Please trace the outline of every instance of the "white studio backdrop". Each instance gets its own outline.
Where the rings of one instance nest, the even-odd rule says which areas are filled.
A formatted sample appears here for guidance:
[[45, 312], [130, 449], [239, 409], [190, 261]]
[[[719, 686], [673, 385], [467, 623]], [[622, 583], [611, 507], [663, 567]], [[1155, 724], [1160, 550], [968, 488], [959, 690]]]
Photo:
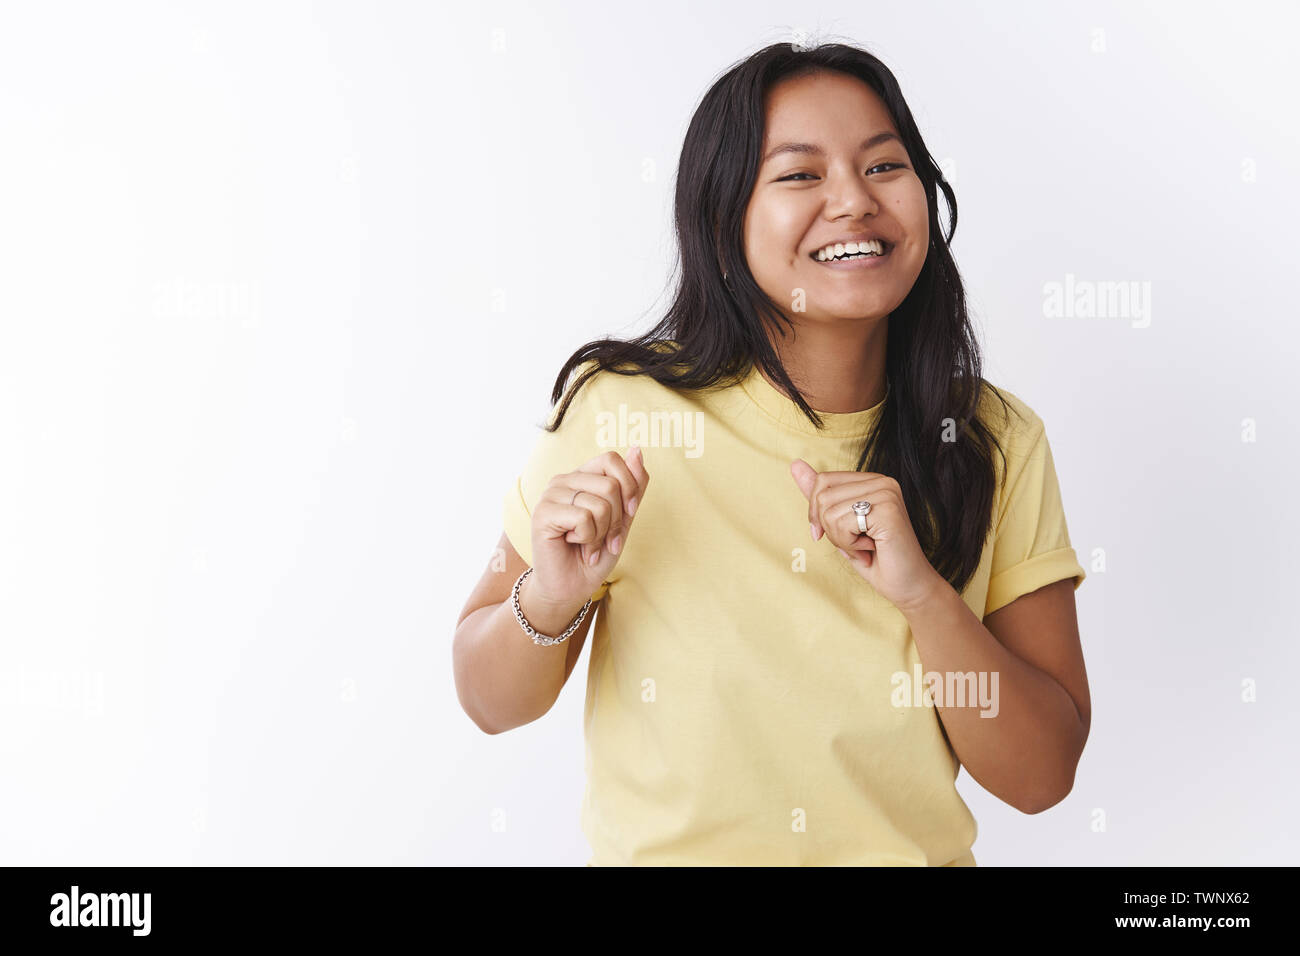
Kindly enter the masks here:
[[[1292, 3], [908, 3], [851, 10], [827, 3], [678, 3], [648, 5], [385, 3], [4, 4], [0, 23], [0, 311], [0, 685], [0, 863], [48, 865], [243, 864], [581, 864], [582, 710], [588, 651], [547, 717], [498, 737], [481, 734], [457, 704], [450, 664], [454, 622], [500, 535], [500, 498], [530, 452], [561, 362], [585, 340], [646, 330], [667, 305], [672, 175], [690, 112], [718, 73], [764, 44], [820, 33], [866, 46], [894, 69], [930, 147], [956, 188], [961, 218], [954, 246], [985, 348], [986, 376], [1028, 400], [1048, 425], [1074, 545], [1090, 576], [1077, 595], [1095, 717], [1073, 793], [1047, 813], [1024, 817], [962, 774], [958, 784], [979, 822], [979, 864], [1283, 864], [1295, 860], [1295, 691], [1285, 683], [1300, 665], [1289, 585], [1297, 576], [1294, 253], [1298, 195]], [[1134, 294], [1122, 314], [1052, 316], [1051, 290], [1119, 282]]]

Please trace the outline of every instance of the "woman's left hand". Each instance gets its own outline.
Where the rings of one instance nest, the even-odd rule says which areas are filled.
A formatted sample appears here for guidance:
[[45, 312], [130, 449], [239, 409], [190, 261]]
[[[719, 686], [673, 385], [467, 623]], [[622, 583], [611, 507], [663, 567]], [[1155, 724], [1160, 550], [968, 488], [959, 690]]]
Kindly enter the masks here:
[[[877, 473], [850, 471], [818, 472], [802, 459], [796, 459], [791, 466], [792, 475], [809, 504], [808, 514], [813, 540], [819, 540], [824, 533], [862, 578], [884, 597], [905, 613], [923, 605], [946, 581], [931, 565], [917, 539], [904, 504], [900, 487], [896, 479]], [[853, 502], [868, 500], [871, 506], [866, 518], [867, 532], [862, 535], [858, 529], [858, 518], [852, 509]]]

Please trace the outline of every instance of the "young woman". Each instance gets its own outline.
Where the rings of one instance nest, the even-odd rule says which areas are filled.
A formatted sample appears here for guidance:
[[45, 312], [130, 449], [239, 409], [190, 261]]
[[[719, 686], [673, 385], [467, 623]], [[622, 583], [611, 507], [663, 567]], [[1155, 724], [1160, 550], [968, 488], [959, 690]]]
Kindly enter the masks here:
[[[561, 369], [551, 399], [564, 399], [506, 499], [500, 549], [462, 611], [452, 653], [461, 706], [489, 734], [539, 719], [555, 701], [595, 620], [585, 708], [588, 783], [580, 817], [597, 865], [972, 865], [977, 824], [953, 785], [960, 764], [986, 789], [1024, 813], [1038, 813], [1066, 797], [1088, 734], [1091, 709], [1073, 596], [1086, 575], [1072, 548], [1044, 423], [1023, 400], [986, 382], [949, 243], [956, 224], [956, 198], [925, 146], [894, 76], [875, 56], [842, 43], [801, 50], [782, 43], [745, 59], [712, 86], [693, 117], [682, 149], [674, 204], [682, 268], [675, 300], [661, 324], [635, 341], [599, 340], [580, 348]], [[938, 190], [948, 203], [948, 235], [939, 230]]]

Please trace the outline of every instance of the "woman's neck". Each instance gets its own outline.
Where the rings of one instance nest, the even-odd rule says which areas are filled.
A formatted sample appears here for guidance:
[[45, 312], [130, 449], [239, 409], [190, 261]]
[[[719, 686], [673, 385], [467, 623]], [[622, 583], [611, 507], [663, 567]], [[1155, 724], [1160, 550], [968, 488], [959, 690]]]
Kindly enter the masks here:
[[[828, 413], [852, 413], [872, 408], [884, 400], [888, 388], [885, 362], [888, 318], [865, 325], [861, 333], [846, 334], [842, 322], [833, 327], [798, 325], [795, 335], [783, 339], [773, 334], [769, 337], [787, 373], [813, 410]], [[781, 389], [765, 373], [761, 373], [774, 388]]]

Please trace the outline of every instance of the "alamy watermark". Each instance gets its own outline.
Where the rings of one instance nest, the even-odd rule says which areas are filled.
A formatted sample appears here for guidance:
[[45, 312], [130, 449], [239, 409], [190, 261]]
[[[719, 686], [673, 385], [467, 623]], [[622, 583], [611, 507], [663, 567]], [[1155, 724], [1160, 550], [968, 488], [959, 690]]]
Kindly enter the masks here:
[[236, 322], [245, 328], [254, 329], [258, 327], [260, 315], [260, 286], [255, 282], [213, 282], [195, 281], [182, 276], [154, 284], [152, 311], [155, 318], [172, 319], [207, 319]]
[[684, 448], [686, 458], [696, 458], [702, 455], [703, 412], [631, 411], [626, 403], [620, 403], [615, 411], [601, 411], [596, 414], [597, 446], [608, 448], [627, 447], [633, 443], [643, 448], [652, 447]]
[[0, 670], [0, 715], [21, 722], [31, 719], [33, 712], [79, 711], [85, 717], [102, 717], [105, 710], [105, 674], [100, 671], [30, 671], [21, 667], [17, 670]]
[[915, 663], [911, 674], [905, 671], [897, 671], [891, 677], [891, 704], [897, 708], [917, 706], [932, 707], [978, 707], [982, 712], [980, 717], [996, 717], [999, 711], [998, 696], [998, 672], [942, 672], [932, 671], [922, 674], [920, 663]]
[[1073, 273], [1067, 273], [1064, 282], [1050, 281], [1043, 285], [1043, 315], [1048, 318], [1112, 318], [1131, 319], [1133, 328], [1147, 328], [1151, 322], [1151, 281], [1103, 281], [1077, 280]]
[[57, 927], [130, 927], [134, 936], [148, 936], [151, 928], [151, 893], [96, 893], [81, 894], [77, 885], [72, 885], [69, 893], [56, 893], [51, 898], [50, 925]]

